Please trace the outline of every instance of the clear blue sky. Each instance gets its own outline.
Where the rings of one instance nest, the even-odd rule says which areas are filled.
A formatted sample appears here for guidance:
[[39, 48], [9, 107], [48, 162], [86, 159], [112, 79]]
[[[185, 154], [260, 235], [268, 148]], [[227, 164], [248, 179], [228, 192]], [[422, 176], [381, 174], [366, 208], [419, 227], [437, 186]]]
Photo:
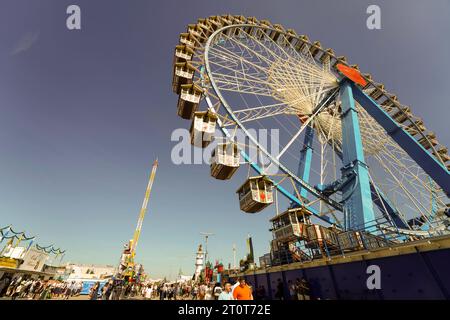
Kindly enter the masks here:
[[[343, 54], [399, 96], [401, 102], [412, 107], [415, 114], [423, 118], [428, 128], [436, 132], [441, 143], [450, 145], [448, 125], [450, 92], [449, 62], [450, 52], [450, 1], [367, 1], [363, 0], [341, 1], [246, 1], [182, 1], [30, 0], [1, 0], [0, 8], [0, 225], [10, 224], [37, 236], [41, 245], [53, 243], [67, 250], [66, 260], [83, 263], [117, 264], [124, 242], [132, 236], [152, 162], [158, 156], [160, 163], [137, 255], [152, 277], [175, 276], [180, 266], [185, 273], [192, 273], [196, 248], [202, 240], [199, 231], [215, 232], [210, 242], [210, 252], [214, 258], [222, 258], [225, 265], [232, 261], [232, 244], [237, 243], [238, 259], [245, 254], [245, 237], [249, 233], [253, 234], [256, 257], [267, 252], [270, 238], [268, 220], [274, 213], [269, 209], [257, 215], [245, 215], [239, 211], [235, 191], [246, 175], [243, 171], [230, 182], [225, 183], [211, 179], [207, 165], [176, 166], [171, 163], [170, 152], [173, 145], [169, 138], [174, 129], [189, 126], [175, 114], [177, 97], [171, 92], [171, 72], [174, 47], [187, 24], [205, 16], [229, 13], [266, 18], [320, 41], [324, 47], [332, 47], [338, 55]], [[65, 26], [66, 6], [77, 3], [82, 9], [82, 31], [68, 31]], [[379, 4], [382, 11], [382, 30], [371, 31], [365, 27], [366, 9], [369, 4]]]

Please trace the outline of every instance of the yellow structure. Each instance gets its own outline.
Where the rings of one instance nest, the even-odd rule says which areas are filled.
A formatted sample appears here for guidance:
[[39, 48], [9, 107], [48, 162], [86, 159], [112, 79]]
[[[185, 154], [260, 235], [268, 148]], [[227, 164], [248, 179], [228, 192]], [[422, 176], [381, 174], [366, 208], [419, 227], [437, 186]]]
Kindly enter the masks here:
[[142, 206], [140, 212], [138, 221], [134, 234], [131, 245], [131, 253], [133, 258], [134, 258], [136, 249], [140, 235], [148, 204], [152, 187], [156, 173], [156, 171], [158, 166], [158, 162], [157, 158], [153, 164], [153, 165], [151, 173], [145, 194], [145, 195]]
[[119, 268], [119, 273], [121, 273], [125, 276], [129, 276], [133, 277], [135, 264], [134, 261], [137, 245], [139, 240], [142, 228], [143, 223], [146, 213], [150, 196], [158, 165], [158, 161], [157, 158], [154, 162], [145, 194], [142, 206], [140, 211], [138, 220], [136, 228], [134, 232], [133, 239], [130, 240], [128, 248], [126, 248], [122, 257], [122, 265], [126, 268], [121, 272]]

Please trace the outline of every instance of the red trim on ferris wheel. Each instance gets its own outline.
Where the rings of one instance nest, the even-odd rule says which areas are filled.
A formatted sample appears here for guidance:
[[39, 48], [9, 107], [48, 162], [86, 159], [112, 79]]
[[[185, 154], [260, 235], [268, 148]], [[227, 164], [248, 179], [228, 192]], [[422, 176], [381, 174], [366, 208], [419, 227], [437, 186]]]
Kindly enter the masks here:
[[309, 116], [307, 115], [303, 115], [299, 114], [296, 116], [298, 116], [301, 123], [304, 123], [308, 120]]
[[364, 86], [367, 84], [367, 81], [363, 78], [358, 70], [339, 63], [339, 64], [336, 65], [336, 68], [346, 77], [355, 83]]

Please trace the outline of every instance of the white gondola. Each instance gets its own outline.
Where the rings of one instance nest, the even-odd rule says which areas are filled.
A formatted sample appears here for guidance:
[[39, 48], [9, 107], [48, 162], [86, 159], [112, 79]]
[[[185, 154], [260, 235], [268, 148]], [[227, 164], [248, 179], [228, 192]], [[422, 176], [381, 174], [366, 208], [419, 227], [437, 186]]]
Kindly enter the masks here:
[[386, 96], [388, 97], [382, 104], [383, 107], [391, 107], [391, 108], [399, 106], [397, 107], [401, 106], [400, 105], [398, 101], [398, 99], [396, 95], [387, 93]]
[[433, 146], [433, 147], [437, 145], [438, 145], [438, 141], [437, 141], [435, 133], [431, 132], [431, 133], [425, 135], [427, 136], [423, 137], [417, 141], [424, 147], [424, 148], [428, 150], [429, 149]]
[[445, 147], [441, 147], [441, 148], [436, 150], [436, 154], [435, 152], [432, 153], [435, 155], [437, 154], [444, 162], [446, 162], [450, 160], [450, 156], [448, 154], [448, 149]]
[[414, 124], [412, 123], [409, 125], [405, 127], [405, 129], [409, 134], [413, 136], [418, 134], [418, 133], [426, 131], [426, 128], [424, 124], [423, 120], [419, 119], [415, 121]]
[[175, 49], [175, 63], [184, 62], [192, 60], [192, 58], [194, 54], [194, 50], [193, 48], [183, 44], [181, 45], [177, 45]]
[[240, 207], [241, 210], [248, 213], [255, 213], [260, 211], [268, 206], [273, 203], [273, 183], [270, 179], [265, 176], [254, 176], [256, 177], [251, 177], [236, 191], [239, 197]]
[[345, 56], [339, 56], [338, 58], [337, 56], [335, 63], [334, 61], [333, 68], [337, 69], [336, 68], [338, 63], [339, 64], [347, 65], [347, 60]]
[[178, 115], [184, 119], [192, 119], [194, 114], [197, 110], [202, 96], [203, 91], [202, 88], [194, 84], [186, 84], [181, 86], [181, 91], [179, 96], [177, 108], [178, 108]]
[[[228, 15], [224, 15], [220, 17], [220, 20], [223, 26], [230, 26], [232, 23], [232, 16]], [[224, 30], [223, 33], [228, 36], [229, 35], [231, 34], [231, 29], [233, 28], [228, 28]]]
[[281, 40], [281, 44], [286, 47], [293, 45], [294, 41], [295, 38], [296, 40], [297, 35], [295, 31], [292, 29], [287, 29], [285, 33], [284, 32], [284, 36]]
[[261, 19], [260, 24], [262, 28], [258, 28], [256, 32], [256, 37], [261, 40], [262, 39], [263, 39], [265, 34], [270, 34], [271, 30], [269, 29], [263, 29], [266, 28], [271, 28], [273, 27], [270, 21], [266, 20], [262, 20]]
[[329, 64], [331, 60], [331, 57], [334, 56], [334, 52], [333, 49], [329, 48], [330, 49], [326, 49], [322, 55], [321, 54], [320, 61], [324, 64]]
[[172, 84], [173, 91], [178, 94], [182, 93], [181, 92], [181, 86], [187, 84], [191, 84], [195, 71], [195, 67], [194, 67], [188, 62], [178, 62], [180, 63], [175, 63], [174, 68], [174, 72]]
[[187, 32], [191, 34], [195, 37], [200, 37], [201, 35], [201, 31], [197, 24], [189, 24], [187, 30]]
[[[209, 37], [212, 33], [213, 31], [208, 20], [204, 19], [198, 19], [198, 21], [197, 25], [201, 31], [202, 35], [206, 38], [205, 39]], [[205, 41], [202, 38], [201, 42]]]
[[271, 30], [269, 34], [269, 37], [275, 42], [277, 42], [281, 34], [285, 32], [284, 28], [280, 25], [278, 24], [274, 24], [273, 26], [274, 30]]
[[191, 47], [195, 47], [196, 40], [197, 38], [191, 33], [181, 33], [180, 36], [180, 43], [187, 45]]
[[383, 84], [375, 83], [375, 86], [371, 91], [369, 95], [372, 99], [376, 100], [380, 98], [384, 93], [385, 92]]
[[240, 163], [240, 153], [236, 143], [230, 142], [225, 143], [219, 143], [212, 153], [210, 168], [211, 170], [211, 176], [217, 179], [222, 180], [227, 180], [232, 177], [239, 167]]
[[[247, 23], [250, 24], [255, 25], [255, 26], [258, 25], [259, 21], [254, 17], [250, 17], [247, 19]], [[247, 34], [252, 35], [254, 30], [254, 26], [253, 26], [248, 26], [244, 28], [244, 30]]]
[[247, 22], [247, 18], [245, 16], [241, 15], [235, 15], [234, 17], [233, 15], [235, 23], [240, 24], [245, 24]]
[[222, 26], [222, 24], [220, 20], [217, 16], [211, 16], [208, 20], [213, 31], [215, 31], [221, 28]]
[[322, 51], [321, 43], [319, 41], [315, 41], [311, 46], [310, 48], [310, 52], [313, 58], [315, 58], [316, 55], [321, 51]]
[[301, 35], [298, 39], [298, 40], [295, 46], [295, 50], [299, 52], [303, 52], [304, 49], [307, 48], [308, 43], [309, 45], [309, 40], [308, 36], [304, 35]]
[[310, 217], [312, 214], [309, 210], [303, 207], [295, 208], [289, 209], [282, 213], [272, 218], [270, 221], [272, 224], [272, 232], [275, 240], [281, 243], [285, 243], [294, 241], [303, 240], [305, 239], [306, 231], [306, 226], [311, 224]]
[[195, 146], [204, 148], [208, 146], [213, 139], [218, 116], [209, 110], [207, 111], [200, 112], [196, 112], [195, 111], [190, 130], [191, 136], [191, 144]]
[[396, 122], [401, 123], [402, 123], [408, 120], [408, 118], [412, 116], [412, 114], [410, 108], [406, 106], [400, 108], [403, 110], [395, 113], [392, 117]]

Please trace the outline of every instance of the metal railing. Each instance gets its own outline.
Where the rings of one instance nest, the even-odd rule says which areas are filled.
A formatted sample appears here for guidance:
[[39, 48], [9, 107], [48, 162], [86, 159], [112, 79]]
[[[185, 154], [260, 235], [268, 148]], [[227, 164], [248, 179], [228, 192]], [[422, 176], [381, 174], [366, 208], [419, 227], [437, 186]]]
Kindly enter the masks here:
[[339, 231], [339, 232], [322, 227], [323, 233], [315, 239], [302, 240], [297, 242], [296, 247], [303, 253], [294, 255], [289, 249], [288, 245], [282, 245], [279, 251], [275, 253], [271, 253], [271, 266], [289, 264], [295, 262], [306, 262], [324, 258], [329, 259], [333, 259], [347, 255], [351, 252], [367, 250], [368, 251], [392, 247], [399, 244], [445, 235], [450, 233], [449, 227], [450, 223], [448, 219], [437, 220], [430, 224], [429, 229], [419, 230], [413, 230], [399, 229], [384, 217], [380, 217], [365, 224], [363, 228], [347, 231]]

